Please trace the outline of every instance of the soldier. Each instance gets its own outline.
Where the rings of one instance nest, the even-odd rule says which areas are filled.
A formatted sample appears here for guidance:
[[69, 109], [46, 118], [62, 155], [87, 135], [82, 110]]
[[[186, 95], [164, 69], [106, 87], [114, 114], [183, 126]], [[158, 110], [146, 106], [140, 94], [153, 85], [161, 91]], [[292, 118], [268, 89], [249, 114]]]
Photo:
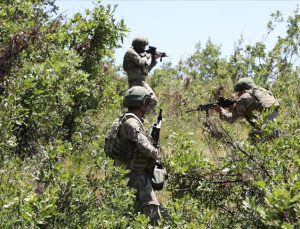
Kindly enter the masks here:
[[[219, 106], [217, 106], [215, 110], [219, 113], [221, 118], [231, 123], [235, 122], [238, 118], [243, 117], [248, 121], [253, 128], [249, 135], [250, 139], [254, 142], [257, 142], [260, 138], [264, 137], [265, 140], [267, 140], [267, 136], [263, 136], [263, 132], [256, 124], [256, 119], [258, 118], [254, 112], [261, 112], [265, 110], [270, 110], [270, 114], [266, 116], [266, 121], [273, 121], [278, 115], [279, 102], [272, 94], [271, 92], [261, 87], [258, 87], [251, 78], [245, 77], [237, 81], [234, 87], [235, 92], [237, 92], [239, 97], [232, 111], [230, 111]], [[269, 139], [272, 136], [268, 136]]]
[[158, 51], [155, 55], [147, 53], [145, 50], [149, 43], [147, 39], [142, 37], [137, 37], [133, 39], [131, 48], [129, 48], [125, 54], [123, 61], [123, 70], [127, 73], [128, 79], [129, 88], [136, 86], [140, 86], [144, 87], [151, 93], [153, 98], [152, 102], [151, 107], [155, 107], [158, 101], [153, 91], [149, 85], [145, 81], [146, 77], [150, 71], [157, 63], [156, 59], [162, 56]]
[[[150, 92], [143, 87], [139, 86], [134, 86], [127, 90], [124, 98], [123, 105], [129, 109], [126, 113], [121, 115], [117, 122], [121, 123], [118, 135], [119, 142], [121, 143], [120, 148], [129, 150], [133, 152], [131, 157], [126, 164], [127, 169], [132, 170], [128, 175], [129, 180], [128, 185], [136, 190], [136, 204], [137, 210], [149, 217], [152, 225], [157, 225], [159, 220], [161, 217], [159, 203], [152, 187], [150, 179], [147, 175], [146, 170], [152, 166], [159, 157], [159, 150], [153, 146], [151, 141], [151, 137], [147, 136], [146, 132], [143, 125], [143, 119], [150, 107], [153, 98]], [[115, 165], [120, 165], [125, 163], [115, 159]]]

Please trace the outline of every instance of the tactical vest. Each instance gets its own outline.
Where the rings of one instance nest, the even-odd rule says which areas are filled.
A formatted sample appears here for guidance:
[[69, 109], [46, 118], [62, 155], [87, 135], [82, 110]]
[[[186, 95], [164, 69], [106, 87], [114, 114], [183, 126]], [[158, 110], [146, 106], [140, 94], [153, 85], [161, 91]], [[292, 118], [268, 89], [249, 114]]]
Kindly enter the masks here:
[[137, 116], [135, 114], [131, 113], [124, 113], [116, 120], [114, 122], [109, 133], [105, 139], [105, 143], [104, 148], [105, 154], [112, 159], [121, 161], [126, 163], [127, 165], [133, 156], [134, 147], [133, 143], [130, 142], [124, 139], [120, 139], [118, 136], [121, 126], [127, 119], [133, 117], [140, 122], [141, 122]]
[[277, 99], [275, 98], [271, 92], [261, 87], [259, 87], [251, 90], [250, 94], [252, 94], [259, 102], [264, 109], [274, 107], [274, 108], [279, 107], [279, 103]]
[[[278, 101], [273, 95], [271, 92], [261, 87], [257, 87], [246, 91], [249, 93], [255, 98], [257, 102], [252, 105], [253, 106], [252, 109], [255, 110], [260, 111], [268, 109], [270, 109], [271, 114], [266, 117], [267, 120], [271, 120], [271, 118], [267, 118], [269, 117], [273, 117], [272, 119], [274, 119], [273, 115], [272, 114], [276, 109], [276, 111], [278, 115], [278, 111], [277, 111], [280, 105]], [[254, 127], [255, 126], [255, 122], [256, 116], [255, 116], [252, 111], [250, 115], [245, 115], [246, 120]]]
[[[151, 59], [151, 55], [145, 52], [141, 53], [137, 53], [133, 48], [130, 48], [126, 53], [123, 60], [123, 68], [126, 73], [127, 73], [128, 79], [129, 81], [134, 80], [142, 80], [144, 81], [150, 70]], [[144, 60], [145, 64], [142, 66], [137, 65], [134, 61], [133, 58], [136, 58], [133, 56], [138, 56]]]

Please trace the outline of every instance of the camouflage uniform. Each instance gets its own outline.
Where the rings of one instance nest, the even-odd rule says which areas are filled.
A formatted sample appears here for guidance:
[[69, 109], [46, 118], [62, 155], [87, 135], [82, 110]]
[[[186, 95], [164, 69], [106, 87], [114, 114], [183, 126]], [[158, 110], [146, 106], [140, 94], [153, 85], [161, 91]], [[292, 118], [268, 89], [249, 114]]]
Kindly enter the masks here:
[[[273, 121], [278, 115], [279, 102], [272, 94], [271, 92], [261, 87], [257, 87], [251, 79], [247, 78], [241, 78], [237, 83], [235, 87], [235, 91], [242, 91], [244, 92], [238, 99], [235, 104], [235, 106], [232, 111], [228, 111], [228, 110], [221, 107], [221, 118], [231, 123], [235, 122], [238, 118], [243, 117], [253, 126], [252, 132], [250, 132], [249, 136], [254, 138], [255, 135], [262, 137], [262, 132], [255, 124], [257, 119], [256, 112], [261, 112], [265, 110], [269, 110], [271, 112], [266, 116], [265, 121]], [[246, 83], [246, 87], [245, 85], [241, 85], [241, 83]]]
[[127, 141], [129, 145], [134, 145], [133, 151], [134, 151], [133, 157], [128, 164], [127, 168], [131, 170], [129, 177], [129, 186], [137, 189], [137, 208], [140, 212], [145, 206], [153, 204], [156, 205], [160, 205], [156, 197], [152, 187], [150, 181], [147, 177], [145, 172], [147, 168], [152, 166], [156, 159], [158, 159], [158, 151], [152, 144], [144, 129], [142, 122], [138, 117], [131, 113], [128, 118], [124, 121], [120, 129], [119, 134], [119, 138]]
[[148, 41], [144, 38], [138, 37], [133, 40], [132, 45], [133, 47], [129, 48], [125, 54], [123, 61], [123, 70], [127, 73], [128, 79], [129, 88], [136, 86], [141, 86], [147, 89], [151, 93], [153, 98], [152, 104], [153, 108], [157, 103], [157, 99], [154, 92], [150, 86], [145, 82], [146, 77], [150, 71], [157, 63], [154, 57], [150, 54], [145, 51], [146, 46], [148, 45]]
[[[118, 135], [120, 142], [122, 142], [122, 148], [127, 149], [132, 149], [133, 154], [132, 157], [125, 166], [132, 171], [127, 175], [129, 179], [128, 184], [129, 187], [136, 189], [136, 209], [149, 217], [153, 225], [157, 225], [158, 220], [161, 218], [159, 206], [160, 205], [153, 190], [150, 179], [147, 177], [146, 169], [152, 166], [159, 157], [159, 150], [153, 146], [151, 141], [151, 137], [147, 135], [143, 125], [143, 121], [133, 113], [127, 113], [121, 115], [117, 121], [118, 122], [122, 119]], [[137, 107], [144, 103], [145, 98], [151, 100], [151, 95], [144, 87], [135, 86], [127, 90], [123, 103], [125, 107]], [[116, 166], [117, 164], [125, 164], [119, 161], [115, 161]]]

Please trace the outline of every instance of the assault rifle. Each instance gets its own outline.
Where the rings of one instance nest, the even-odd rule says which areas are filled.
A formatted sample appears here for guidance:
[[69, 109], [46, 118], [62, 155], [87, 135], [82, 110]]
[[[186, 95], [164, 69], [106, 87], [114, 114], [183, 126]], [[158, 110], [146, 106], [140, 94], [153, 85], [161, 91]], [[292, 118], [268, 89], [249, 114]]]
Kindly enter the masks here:
[[232, 100], [225, 98], [221, 96], [217, 101], [217, 102], [210, 103], [201, 105], [200, 104], [197, 108], [193, 109], [187, 110], [187, 114], [188, 112], [201, 111], [205, 111], [207, 116], [208, 116], [208, 111], [211, 109], [213, 109], [218, 105], [224, 108], [228, 108], [232, 106], [236, 101], [237, 100]]
[[[160, 160], [156, 160], [152, 167], [148, 168], [147, 171], [149, 177], [151, 182], [152, 188], [155, 190], [160, 190], [163, 188], [165, 180], [168, 178], [167, 172], [164, 166]], [[151, 134], [153, 141], [153, 146], [157, 148], [159, 147], [159, 142], [160, 132], [162, 121], [162, 109], [160, 109], [159, 114], [157, 118], [157, 122], [153, 124]]]
[[148, 50], [145, 51], [150, 54], [155, 56], [157, 52], [158, 53], [161, 55], [160, 60], [161, 63], [163, 57], [168, 57], [166, 53], [164, 52], [160, 52], [156, 51], [157, 48], [153, 46], [149, 46]]
[[159, 114], [157, 118], [157, 122], [153, 124], [151, 134], [152, 140], [153, 138], [153, 143], [154, 147], [158, 148], [159, 143], [160, 131], [162, 123], [162, 109], [160, 109]]

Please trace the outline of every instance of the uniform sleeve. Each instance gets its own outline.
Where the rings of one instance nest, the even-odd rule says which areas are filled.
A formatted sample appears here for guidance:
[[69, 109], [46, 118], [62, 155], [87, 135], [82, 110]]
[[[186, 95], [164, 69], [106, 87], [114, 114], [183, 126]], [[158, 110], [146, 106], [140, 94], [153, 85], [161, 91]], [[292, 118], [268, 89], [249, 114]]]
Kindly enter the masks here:
[[141, 66], [141, 67], [146, 65], [148, 60], [147, 57], [148, 56], [142, 57], [135, 52], [136, 51], [130, 50], [129, 50], [126, 55], [127, 55], [127, 58], [134, 62], [136, 65]]
[[149, 66], [148, 67], [149, 71], [154, 67], [156, 66], [157, 62], [155, 58], [155, 56], [151, 55], [150, 56], [151, 60], [150, 58], [151, 61]]
[[159, 156], [158, 153], [158, 149], [155, 148], [145, 134], [141, 125], [136, 119], [132, 118], [129, 118], [125, 123], [125, 127], [127, 134], [128, 140], [133, 142], [136, 144], [137, 150], [137, 151], [142, 153], [146, 156], [152, 158], [156, 160]]
[[225, 120], [230, 123], [234, 123], [238, 118], [243, 117], [244, 117], [248, 109], [252, 104], [255, 100], [249, 93], [245, 93], [238, 99], [233, 110], [231, 111], [226, 110], [228, 109], [221, 108], [221, 117], [224, 121]]

